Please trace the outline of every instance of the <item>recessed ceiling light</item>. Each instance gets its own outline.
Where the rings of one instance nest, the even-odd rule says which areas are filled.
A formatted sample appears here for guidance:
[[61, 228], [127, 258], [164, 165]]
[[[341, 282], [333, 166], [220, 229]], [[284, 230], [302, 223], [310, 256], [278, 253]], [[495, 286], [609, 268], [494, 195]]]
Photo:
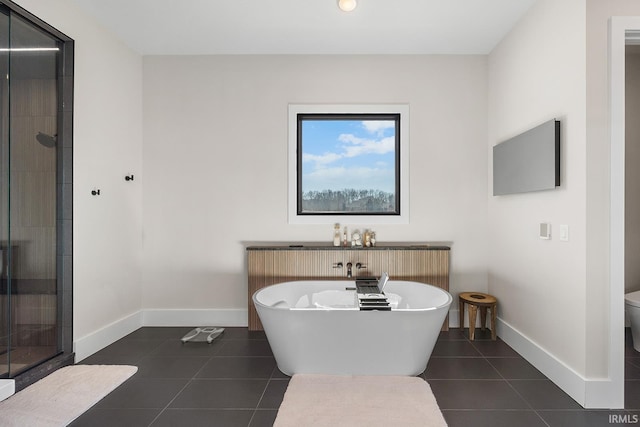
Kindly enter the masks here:
[[341, 10], [346, 12], [350, 12], [354, 10], [355, 9], [357, 5], [357, 1], [355, 0], [338, 0], [338, 5]]

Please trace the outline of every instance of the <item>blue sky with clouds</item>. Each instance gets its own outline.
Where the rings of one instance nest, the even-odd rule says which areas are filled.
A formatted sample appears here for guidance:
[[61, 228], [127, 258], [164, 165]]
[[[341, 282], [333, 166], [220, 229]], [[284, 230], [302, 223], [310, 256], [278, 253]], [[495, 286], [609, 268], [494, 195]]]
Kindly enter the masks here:
[[381, 190], [387, 192], [395, 192], [395, 122], [384, 120], [311, 120], [307, 118], [302, 122], [303, 150], [302, 158], [303, 194], [309, 191], [338, 190], [348, 188]]

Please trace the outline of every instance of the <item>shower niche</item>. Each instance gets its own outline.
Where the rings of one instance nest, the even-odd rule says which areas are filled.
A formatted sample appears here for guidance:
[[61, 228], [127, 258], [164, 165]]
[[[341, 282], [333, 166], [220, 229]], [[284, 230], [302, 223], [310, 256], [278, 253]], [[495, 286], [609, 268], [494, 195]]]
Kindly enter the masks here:
[[73, 362], [71, 310], [72, 281], [71, 233], [72, 217], [72, 97], [73, 41], [11, 3], [0, 2], [0, 378], [15, 379], [17, 390], [56, 368]]

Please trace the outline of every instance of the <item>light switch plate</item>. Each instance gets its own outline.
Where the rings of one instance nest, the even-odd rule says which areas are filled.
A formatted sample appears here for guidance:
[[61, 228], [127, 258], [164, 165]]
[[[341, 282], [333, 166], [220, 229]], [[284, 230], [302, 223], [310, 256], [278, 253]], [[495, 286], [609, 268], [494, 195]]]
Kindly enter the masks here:
[[559, 228], [559, 240], [562, 241], [569, 241], [569, 226], [567, 225], [560, 225]]

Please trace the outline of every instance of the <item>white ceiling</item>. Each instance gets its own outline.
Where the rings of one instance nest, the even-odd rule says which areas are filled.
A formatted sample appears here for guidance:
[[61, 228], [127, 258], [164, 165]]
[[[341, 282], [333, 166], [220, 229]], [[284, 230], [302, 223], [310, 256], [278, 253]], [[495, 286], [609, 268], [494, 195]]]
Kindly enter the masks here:
[[180, 54], [488, 54], [536, 0], [359, 0], [355, 11], [346, 14], [337, 8], [337, 0], [77, 0], [73, 0], [134, 50], [145, 55]]

